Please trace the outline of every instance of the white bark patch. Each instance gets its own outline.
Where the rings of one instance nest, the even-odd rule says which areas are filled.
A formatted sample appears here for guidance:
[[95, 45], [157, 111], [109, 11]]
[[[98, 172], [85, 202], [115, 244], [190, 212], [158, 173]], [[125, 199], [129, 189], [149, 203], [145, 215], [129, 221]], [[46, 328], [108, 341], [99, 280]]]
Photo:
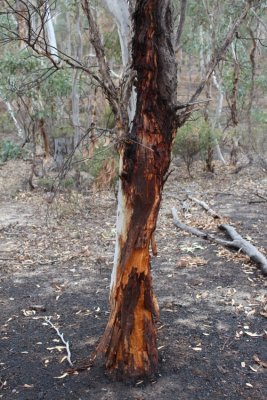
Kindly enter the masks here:
[[[123, 192], [122, 184], [121, 179], [119, 179], [118, 202], [117, 209], [116, 232], [116, 239], [114, 257], [113, 268], [111, 276], [110, 290], [110, 294], [111, 294], [116, 285], [118, 268], [120, 264], [121, 258], [121, 250], [127, 239], [127, 235], [131, 217], [133, 211], [127, 208], [126, 197]], [[121, 153], [120, 158], [120, 164], [119, 171], [122, 172], [123, 156]]]
[[9, 114], [13, 121], [18, 133], [18, 136], [22, 138], [23, 139], [25, 138], [25, 134], [23, 130], [20, 126], [18, 121], [16, 117], [13, 109], [11, 105], [8, 101], [4, 101], [5, 104], [7, 108]]
[[[116, 22], [119, 37], [122, 56], [122, 63], [125, 68], [129, 62], [129, 46], [131, 26], [131, 22], [129, 10], [128, 5], [126, 0], [104, 0], [105, 3], [108, 9], [113, 16]], [[136, 109], [136, 101], [137, 95], [134, 87], [133, 86], [130, 98], [128, 107], [129, 127], [130, 127], [134, 118]]]
[[48, 40], [49, 49], [51, 54], [51, 56], [56, 63], [59, 63], [60, 61], [58, 55], [56, 38], [53, 24], [52, 20], [52, 16], [50, 10], [49, 2], [47, 0], [45, 6], [46, 18], [46, 22], [45, 20], [46, 25], [46, 29]]
[[3, 98], [1, 91], [0, 92], [0, 98], [4, 103], [6, 106], [8, 112], [11, 118], [12, 119], [17, 130], [18, 136], [24, 139], [25, 138], [25, 134], [18, 121], [15, 115], [15, 113], [11, 104], [8, 100]]
[[129, 126], [131, 126], [132, 123], [135, 115], [136, 109], [137, 94], [135, 88], [136, 87], [132, 87], [132, 90], [129, 102], [128, 111], [129, 122]]

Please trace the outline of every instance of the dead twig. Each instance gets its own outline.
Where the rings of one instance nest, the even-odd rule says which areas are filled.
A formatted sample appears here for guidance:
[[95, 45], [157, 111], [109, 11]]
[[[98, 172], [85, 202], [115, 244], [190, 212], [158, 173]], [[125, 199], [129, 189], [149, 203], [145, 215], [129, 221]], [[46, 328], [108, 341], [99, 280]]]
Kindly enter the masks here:
[[60, 333], [59, 329], [52, 323], [50, 318], [46, 317], [45, 320], [56, 332], [57, 334], [60, 338], [62, 342], [65, 346], [67, 353], [67, 360], [70, 366], [73, 367], [73, 364], [71, 360], [71, 354], [69, 344], [69, 342], [64, 339], [64, 334], [62, 333]]
[[221, 218], [218, 213], [217, 213], [212, 209], [209, 207], [207, 203], [189, 195], [187, 195], [188, 199], [199, 205], [209, 214], [215, 219], [219, 219]]
[[267, 202], [267, 198], [262, 195], [258, 193], [254, 193], [254, 195], [262, 199], [266, 202]]
[[267, 200], [253, 200], [255, 201], [251, 200], [253, 201], [248, 201], [248, 204], [259, 204], [266, 203]]

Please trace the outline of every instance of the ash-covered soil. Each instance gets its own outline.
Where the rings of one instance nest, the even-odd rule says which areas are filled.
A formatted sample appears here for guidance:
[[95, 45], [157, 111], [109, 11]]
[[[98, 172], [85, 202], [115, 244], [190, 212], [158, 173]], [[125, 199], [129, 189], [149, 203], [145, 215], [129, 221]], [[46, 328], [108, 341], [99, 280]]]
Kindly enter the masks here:
[[[140, 381], [129, 384], [111, 381], [101, 366], [92, 366], [88, 370], [72, 375], [66, 374], [69, 367], [66, 350], [56, 332], [45, 319], [49, 318], [69, 342], [72, 362], [77, 365], [90, 357], [106, 325], [109, 310], [108, 303], [109, 282], [112, 266], [115, 232], [116, 199], [112, 192], [104, 191], [94, 194], [89, 188], [81, 193], [71, 190], [60, 193], [52, 205], [43, 189], [28, 191], [25, 181], [30, 166], [22, 161], [11, 161], [0, 167], [0, 308], [0, 349], [0, 398], [10, 400], [54, 400], [69, 399], [122, 400], [161, 399], [168, 400], [223, 399], [236, 400], [245, 399], [262, 400], [267, 398], [266, 372], [267, 362], [267, 301], [266, 280], [259, 269], [241, 252], [237, 253], [178, 230], [172, 223], [171, 207], [175, 206], [182, 221], [188, 224], [224, 237], [216, 228], [221, 221], [232, 224], [242, 236], [253, 243], [266, 255], [267, 195], [267, 175], [258, 168], [246, 169], [235, 175], [230, 167], [218, 167], [214, 175], [205, 174], [197, 164], [193, 172], [194, 179], [188, 179], [183, 167], [176, 166], [166, 185], [156, 233], [158, 256], [152, 258], [154, 286], [161, 310], [158, 326], [159, 374], [148, 382]], [[223, 217], [217, 221], [187, 198], [187, 194], [205, 201]]]

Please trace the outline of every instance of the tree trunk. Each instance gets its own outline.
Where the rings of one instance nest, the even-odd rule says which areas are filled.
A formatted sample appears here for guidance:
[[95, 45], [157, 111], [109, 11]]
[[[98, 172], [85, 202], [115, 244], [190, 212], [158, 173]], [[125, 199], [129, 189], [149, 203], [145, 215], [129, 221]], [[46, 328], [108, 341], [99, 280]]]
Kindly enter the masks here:
[[49, 3], [47, 0], [45, 3], [45, 24], [47, 36], [47, 42], [46, 42], [49, 48], [49, 53], [50, 51], [51, 56], [55, 63], [59, 63], [60, 59], [59, 61], [57, 46], [56, 37], [54, 29], [50, 7]]
[[130, 134], [128, 134], [120, 154], [120, 176], [118, 200], [119, 204], [117, 218], [117, 241], [111, 283], [111, 291], [110, 295], [111, 309], [110, 317], [104, 334], [98, 348], [98, 353], [105, 356], [107, 369], [119, 378], [124, 377], [134, 378], [152, 374], [157, 370], [158, 360], [156, 341], [155, 317], [158, 311], [157, 302], [152, 290], [149, 247], [152, 235], [155, 229], [165, 176], [170, 162], [171, 146], [175, 131], [175, 116], [172, 110], [176, 99], [176, 66], [171, 38], [172, 20], [169, 0], [138, 0], [134, 16], [133, 66], [137, 73], [137, 103], [135, 116]]
[[[222, 86], [220, 80], [217, 80], [215, 72], [212, 75], [212, 77], [214, 85], [218, 91], [218, 97], [216, 111], [215, 117], [214, 121], [212, 125], [212, 130], [214, 131], [217, 127], [221, 129], [220, 120], [221, 115], [223, 106], [224, 94]], [[214, 141], [214, 146], [217, 153], [217, 156], [220, 161], [224, 164], [226, 164], [226, 162], [221, 151], [221, 149], [217, 138], [215, 134]]]
[[6, 99], [5, 99], [0, 90], [0, 99], [5, 105], [7, 109], [9, 115], [13, 121], [17, 131], [19, 137], [23, 139], [25, 139], [26, 134], [25, 133], [18, 120], [16, 116], [13, 108], [11, 103]]
[[[17, 23], [17, 31], [20, 38], [26, 38], [28, 33], [28, 27], [27, 23], [28, 13], [27, 7], [25, 5], [22, 1], [16, 0], [16, 7], [17, 11], [15, 14], [15, 18]], [[25, 44], [23, 40], [22, 39], [19, 43], [21, 51], [22, 50], [26, 48]], [[11, 18], [14, 14], [12, 13], [11, 13]]]
[[126, 66], [129, 60], [129, 51], [128, 44], [130, 24], [130, 17], [129, 12], [128, 5], [126, 0], [104, 0], [111, 14], [114, 16], [117, 26], [121, 49], [122, 61], [123, 66]]
[[[79, 86], [80, 70], [73, 70], [72, 93], [72, 121], [74, 128], [74, 148], [79, 147], [80, 142], [81, 138], [80, 119], [80, 101]], [[76, 50], [75, 59], [80, 62], [82, 58], [82, 39], [81, 30], [80, 11], [80, 7], [77, 1], [75, 13], [74, 19], [75, 17], [75, 26], [76, 30], [75, 34], [76, 38], [75, 43]]]
[[[110, 12], [114, 17], [116, 22], [120, 43], [122, 58], [122, 62], [124, 69], [131, 63], [129, 40], [131, 28], [131, 18], [129, 13], [131, 6], [127, 0], [104, 0]], [[135, 115], [136, 107], [136, 92], [134, 86], [132, 87], [129, 104], [127, 109], [128, 113], [128, 117], [129, 125], [131, 126]]]

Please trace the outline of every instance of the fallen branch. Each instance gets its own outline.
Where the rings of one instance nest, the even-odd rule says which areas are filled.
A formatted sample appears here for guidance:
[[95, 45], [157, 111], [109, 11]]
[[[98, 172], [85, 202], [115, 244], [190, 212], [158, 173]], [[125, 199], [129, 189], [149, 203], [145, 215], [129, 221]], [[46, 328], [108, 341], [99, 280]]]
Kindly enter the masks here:
[[259, 204], [266, 203], [266, 200], [254, 200], [256, 201], [251, 200], [253, 201], [248, 201], [248, 204]]
[[67, 353], [67, 360], [70, 366], [73, 367], [73, 364], [71, 360], [71, 354], [70, 350], [69, 343], [68, 341], [65, 341], [63, 333], [60, 333], [59, 329], [51, 322], [50, 318], [47, 318], [46, 316], [45, 320], [56, 332], [57, 334], [60, 338], [62, 342], [65, 346]]
[[249, 256], [252, 261], [256, 263], [260, 267], [263, 274], [267, 275], [267, 260], [265, 256], [256, 249], [257, 248], [241, 237], [231, 226], [224, 224], [219, 226], [219, 229], [226, 231], [227, 233], [233, 240], [229, 241], [221, 239], [213, 235], [195, 228], [189, 226], [183, 223], [178, 219], [177, 210], [173, 206], [172, 211], [174, 225], [178, 227], [178, 228], [194, 235], [218, 244], [241, 251]]
[[254, 195], [262, 199], [266, 202], [267, 202], [267, 198], [262, 195], [258, 193], [254, 193]]
[[222, 224], [218, 228], [226, 232], [229, 237], [233, 240], [233, 244], [235, 244], [236, 248], [238, 248], [242, 250], [242, 252], [248, 255], [252, 261], [259, 265], [261, 269], [264, 274], [267, 274], [267, 260], [265, 256], [253, 245], [249, 242], [241, 237], [236, 231], [234, 228], [226, 224]]
[[227, 247], [232, 247], [232, 241], [228, 241], [218, 238], [213, 235], [193, 227], [191, 227], [186, 224], [181, 222], [178, 218], [177, 210], [173, 206], [172, 210], [173, 220], [175, 226], [182, 230], [192, 234], [203, 239], [208, 240]]
[[182, 109], [184, 109], [190, 106], [197, 105], [204, 103], [206, 103], [212, 101], [212, 99], [210, 98], [206, 99], [192, 102], [184, 103], [180, 103], [180, 102], [174, 106], [174, 110], [176, 111]]
[[218, 213], [217, 213], [212, 209], [208, 206], [208, 204], [203, 201], [199, 200], [196, 198], [189, 195], [187, 197], [192, 201], [197, 204], [199, 205], [209, 214], [215, 219], [220, 219], [220, 217]]

